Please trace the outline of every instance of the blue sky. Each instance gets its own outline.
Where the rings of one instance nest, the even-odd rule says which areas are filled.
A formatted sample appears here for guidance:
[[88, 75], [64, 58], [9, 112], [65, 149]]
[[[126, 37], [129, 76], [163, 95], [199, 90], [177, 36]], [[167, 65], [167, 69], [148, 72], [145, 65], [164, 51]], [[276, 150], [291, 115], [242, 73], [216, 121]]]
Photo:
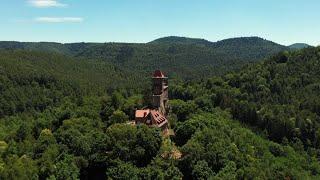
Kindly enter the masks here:
[[2, 0], [0, 8], [0, 40], [31, 41], [78, 42], [148, 42], [160, 37], [172, 35], [199, 38], [215, 41], [233, 37], [248, 36], [258, 36], [286, 45], [298, 42], [304, 42], [314, 45], [320, 45], [320, 0], [314, 0]]

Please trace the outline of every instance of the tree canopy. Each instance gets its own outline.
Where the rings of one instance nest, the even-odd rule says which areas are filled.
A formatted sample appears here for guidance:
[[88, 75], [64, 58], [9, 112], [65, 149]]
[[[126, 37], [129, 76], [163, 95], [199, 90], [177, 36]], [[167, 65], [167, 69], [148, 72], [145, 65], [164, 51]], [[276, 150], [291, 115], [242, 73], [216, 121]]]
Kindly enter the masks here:
[[[236, 46], [238, 39], [225, 42], [218, 42], [219, 46], [201, 42], [183, 44], [175, 42], [154, 42], [147, 45], [113, 44], [102, 44], [44, 45], [58, 48], [59, 53], [24, 50], [0, 50], [0, 179], [169, 179], [319, 179], [320, 169], [319, 157], [320, 151], [320, 93], [320, 48], [311, 48], [295, 51], [283, 51], [261, 62], [246, 65], [239, 71], [232, 72], [223, 70], [223, 75], [213, 76], [203, 65], [199, 70], [194, 59], [198, 58], [208, 62], [218, 56], [210, 54], [214, 52], [207, 49]], [[184, 66], [191, 69], [180, 68], [172, 75], [169, 86], [170, 105], [169, 120], [175, 135], [171, 137], [162, 137], [160, 129], [143, 125], [134, 126], [127, 122], [133, 120], [135, 110], [150, 105], [149, 95], [150, 91], [149, 70], [158, 66], [157, 61], [163, 59], [172, 73], [175, 68]], [[256, 44], [255, 39], [242, 39], [243, 43]], [[155, 63], [145, 69], [144, 62]], [[178, 152], [182, 155], [176, 158], [173, 154]], [[187, 72], [188, 77], [182, 77], [183, 72]], [[232, 51], [234, 56], [241, 52]], [[78, 50], [77, 54], [67, 54]], [[174, 67], [175, 63], [184, 65]], [[258, 58], [251, 54], [247, 57]], [[208, 73], [203, 77], [200, 72]], [[182, 62], [185, 56], [189, 58]], [[142, 62], [136, 63], [140, 58]], [[222, 56], [227, 59], [232, 57]]]

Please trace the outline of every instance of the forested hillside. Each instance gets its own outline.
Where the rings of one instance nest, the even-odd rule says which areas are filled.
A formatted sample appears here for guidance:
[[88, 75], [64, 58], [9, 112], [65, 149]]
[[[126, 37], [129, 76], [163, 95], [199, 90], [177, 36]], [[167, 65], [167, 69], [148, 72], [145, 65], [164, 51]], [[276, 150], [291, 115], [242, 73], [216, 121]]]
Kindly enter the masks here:
[[[289, 140], [300, 141], [307, 147], [319, 148], [318, 140], [319, 130], [320, 89], [320, 48], [310, 48], [299, 51], [291, 52], [283, 52], [262, 63], [247, 66], [240, 73], [230, 73], [223, 77], [215, 77], [193, 85], [186, 85], [192, 89], [196, 89], [199, 95], [193, 95], [192, 97], [200, 100], [211, 99], [213, 103], [209, 103], [212, 107], [217, 106], [224, 109], [228, 109], [233, 115], [233, 117], [243, 122], [260, 128], [265, 131], [266, 135], [273, 140], [280, 142]], [[186, 101], [189, 98], [185, 97]]]
[[[187, 112], [190, 107], [201, 107], [204, 111], [209, 111], [213, 108], [220, 108], [230, 113], [234, 119], [240, 122], [243, 126], [247, 127], [266, 139], [282, 144], [284, 146], [290, 146], [297, 152], [302, 152], [308, 154], [309, 159], [314, 159], [318, 167], [320, 162], [318, 162], [320, 149], [319, 139], [320, 129], [319, 123], [320, 117], [320, 48], [310, 48], [292, 52], [282, 52], [261, 63], [247, 66], [238, 73], [230, 73], [222, 77], [215, 77], [199, 82], [194, 82], [176, 86], [174, 91], [172, 91], [172, 96], [183, 100], [172, 100], [173, 108], [179, 120], [185, 119], [188, 121], [176, 124], [176, 143], [182, 145], [186, 144], [191, 132], [195, 132], [199, 124], [195, 123], [188, 124], [190, 116], [186, 116]], [[299, 179], [298, 174], [294, 175], [294, 171], [290, 172], [283, 173], [291, 178], [295, 177]], [[281, 180], [286, 177], [271, 176]], [[284, 149], [278, 147], [278, 153]], [[282, 165], [283, 169], [291, 169]]]
[[0, 49], [17, 49], [37, 51], [58, 53], [78, 58], [101, 60], [111, 64], [123, 71], [130, 72], [134, 71], [140, 74], [147, 75], [146, 72], [151, 72], [155, 69], [161, 69], [166, 72], [172, 77], [176, 77], [187, 79], [202, 78], [213, 75], [220, 75], [230, 71], [239, 69], [245, 64], [251, 62], [258, 61], [270, 56], [275, 53], [288, 49], [287, 47], [256, 37], [249, 37], [229, 39], [214, 43], [201, 39], [197, 39], [178, 37], [166, 37], [144, 44], [114, 43], [75, 43], [71, 44], [49, 43], [44, 42], [40, 43], [1, 42], [0, 43]]
[[[179, 81], [174, 78], [182, 72], [179, 68], [185, 69], [178, 63], [176, 74], [171, 76], [169, 87], [171, 109], [168, 117], [175, 136], [168, 138], [161, 136], [160, 129], [143, 126], [133, 126], [126, 123], [134, 118], [135, 110], [149, 104], [149, 69], [156, 68], [160, 64], [144, 64], [148, 59], [137, 55], [152, 52], [152, 57], [167, 58], [162, 53], [169, 47], [176, 47], [176, 56], [180, 58], [190, 56], [191, 64], [192, 52], [198, 52], [197, 57], [205, 58], [211, 51], [201, 45], [178, 45], [168, 41], [160, 46], [151, 42], [148, 46], [151, 50], [146, 50], [143, 44], [134, 45], [132, 55], [129, 44], [105, 44], [91, 52], [89, 48], [76, 55], [64, 55], [54, 52], [43, 52], [17, 49], [0, 51], [0, 179], [162, 179], [313, 179], [319, 179], [320, 169], [319, 156], [320, 116], [319, 112], [320, 106], [320, 48], [310, 48], [291, 52], [285, 51], [255, 64], [247, 65], [238, 72], [233, 72], [220, 76], [209, 77], [210, 72], [188, 63], [188, 59], [183, 63], [194, 68], [188, 75], [189, 81]], [[178, 151], [182, 154], [181, 158], [175, 158], [173, 151]], [[200, 71], [208, 75], [199, 80], [198, 76]], [[173, 66], [162, 66], [174, 73]], [[121, 55], [112, 54], [123, 48]], [[140, 57], [140, 63], [133, 64]], [[237, 44], [237, 39], [229, 41]], [[214, 44], [209, 48], [217, 48]]]
[[125, 89], [126, 92], [138, 92], [142, 90], [142, 87], [150, 82], [135, 83], [141, 79], [147, 79], [147, 76], [134, 73], [127, 74], [127, 73], [119, 70], [111, 64], [103, 61], [89, 61], [76, 59], [53, 53], [34, 52], [18, 50], [13, 51], [0, 51], [0, 72], [1, 76], [0, 83], [0, 117], [7, 115], [11, 115], [35, 108], [43, 110], [47, 107], [53, 105], [62, 100], [64, 96], [71, 95], [76, 95], [80, 96], [89, 95], [96, 95], [108, 92], [110, 93], [118, 89]]

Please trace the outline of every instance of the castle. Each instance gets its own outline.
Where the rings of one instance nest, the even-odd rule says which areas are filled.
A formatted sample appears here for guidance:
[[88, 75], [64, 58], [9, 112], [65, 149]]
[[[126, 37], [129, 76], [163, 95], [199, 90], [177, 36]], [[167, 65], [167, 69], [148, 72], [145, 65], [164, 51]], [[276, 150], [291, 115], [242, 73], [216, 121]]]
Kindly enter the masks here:
[[136, 109], [135, 116], [135, 124], [145, 124], [149, 126], [155, 126], [161, 128], [163, 131], [168, 130], [168, 122], [167, 118], [168, 110], [168, 77], [165, 76], [160, 70], [156, 70], [153, 75], [152, 78], [152, 107], [147, 109], [137, 110]]

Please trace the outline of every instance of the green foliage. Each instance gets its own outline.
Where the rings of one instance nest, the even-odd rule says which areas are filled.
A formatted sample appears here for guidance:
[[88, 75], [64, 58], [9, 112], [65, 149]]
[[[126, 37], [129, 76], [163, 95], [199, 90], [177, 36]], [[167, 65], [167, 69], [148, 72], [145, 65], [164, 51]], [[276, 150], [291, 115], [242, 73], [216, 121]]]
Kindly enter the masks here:
[[[1, 49], [25, 49], [23, 50], [0, 50], [0, 179], [172, 179], [319, 179], [320, 169], [319, 159], [320, 135], [320, 123], [319, 48], [309, 48], [299, 51], [280, 53], [263, 62], [246, 66], [239, 72], [229, 73], [223, 76], [206, 77], [212, 75], [223, 74], [230, 70], [239, 68], [245, 62], [266, 57], [275, 52], [287, 49], [273, 43], [257, 38], [231, 39], [215, 43], [199, 40], [171, 38], [145, 44], [91, 44], [13, 43], [0, 43]], [[175, 134], [171, 139], [162, 137], [160, 129], [144, 126], [133, 126], [125, 122], [133, 120], [136, 109], [150, 105], [149, 94], [150, 89], [149, 72], [160, 67], [171, 75], [170, 90], [170, 113], [168, 118]], [[173, 159], [172, 150], [183, 154], [180, 159]], [[52, 52], [34, 52], [25, 50], [50, 51]], [[65, 55], [54, 54], [57, 52]]]
[[[200, 81], [184, 83], [178, 86], [185, 88], [175, 88], [172, 96], [179, 99], [181, 98], [190, 102], [194, 102], [199, 106], [192, 112], [199, 112], [203, 111], [214, 112], [212, 108], [217, 107], [231, 113], [232, 118], [239, 120], [244, 126], [253, 129], [257, 134], [283, 144], [272, 143], [256, 137], [250, 133], [224, 122], [215, 121], [221, 113], [216, 114], [212, 117], [205, 115], [190, 116], [179, 121], [175, 128], [176, 135], [174, 139], [177, 144], [181, 146], [184, 156], [179, 166], [185, 177], [200, 176], [196, 169], [206, 168], [205, 163], [200, 166], [195, 163], [199, 161], [206, 161], [215, 176], [210, 178], [250, 179], [258, 177], [264, 179], [272, 176], [277, 179], [311, 177], [318, 178], [318, 173], [315, 173], [313, 163], [320, 164], [315, 158], [319, 158], [319, 145], [318, 141], [319, 115], [317, 102], [319, 101], [320, 59], [319, 48], [310, 48], [299, 51], [281, 53], [261, 63], [250, 65], [237, 73], [231, 73], [221, 78], [213, 78]], [[177, 104], [182, 100], [172, 100], [173, 104], [173, 110], [177, 111]], [[196, 92], [191, 96], [184, 96], [190, 92]], [[231, 119], [227, 115], [219, 119]]]
[[64, 121], [62, 126], [55, 132], [55, 138], [56, 136], [58, 142], [61, 144], [65, 145], [66, 147], [67, 152], [72, 152], [72, 154], [77, 155], [89, 156], [90, 155], [92, 150], [96, 148], [96, 141], [97, 141], [101, 140], [96, 137], [99, 136], [105, 136], [101, 128], [102, 124], [98, 121], [82, 117], [82, 118], [71, 119], [67, 120]]
[[127, 162], [131, 162], [137, 166], [142, 167], [140, 166], [145, 166], [151, 162], [152, 158], [156, 156], [160, 148], [162, 140], [159, 129], [149, 128], [145, 125], [140, 126], [136, 127], [131, 125], [121, 124], [116, 124], [110, 127], [109, 127], [106, 133], [108, 138], [107, 146], [108, 148], [108, 152], [109, 158], [114, 159], [118, 158], [123, 161]]
[[115, 110], [111, 116], [110, 115], [109, 121], [111, 124], [120, 123], [124, 123], [128, 121], [129, 119], [129, 118], [123, 111], [119, 110], [116, 111]]
[[30, 179], [34, 180], [38, 179], [38, 171], [37, 167], [35, 163], [32, 159], [25, 155], [18, 157], [16, 155], [12, 155], [14, 156], [7, 157], [5, 161], [6, 166], [5, 164], [4, 168], [0, 169], [0, 178], [2, 179], [6, 179], [21, 180], [19, 179], [26, 180]]
[[172, 95], [177, 98], [181, 98], [180, 94], [185, 94], [197, 88], [197, 92], [192, 99], [202, 110], [209, 111], [214, 107], [219, 107], [230, 111], [235, 119], [251, 126], [257, 127], [262, 131], [266, 130], [268, 137], [280, 143], [284, 137], [292, 141], [297, 138], [302, 141], [305, 148], [311, 147], [318, 148], [319, 144], [317, 140], [317, 132], [320, 126], [319, 121], [319, 91], [320, 70], [319, 63], [319, 48], [308, 48], [299, 51], [287, 52], [287, 51], [280, 53], [261, 63], [250, 65], [237, 73], [231, 73], [221, 78], [213, 78], [196, 83], [196, 82], [181, 84], [186, 90], [180, 89], [180, 93], [175, 92]]
[[186, 102], [182, 100], [178, 99], [179, 100], [172, 100], [170, 101], [170, 105], [172, 112], [172, 113], [176, 114], [179, 121], [184, 121], [187, 117], [187, 116], [195, 111], [197, 107], [195, 103], [192, 101]]
[[67, 155], [61, 161], [57, 162], [55, 166], [56, 166], [56, 171], [52, 177], [51, 175], [51, 178], [54, 177], [57, 179], [64, 179], [69, 180], [78, 179], [80, 174], [79, 175], [79, 170], [75, 163], [75, 160], [73, 156]]
[[[309, 171], [314, 168], [310, 164], [319, 162], [307, 158], [306, 152], [295, 152], [292, 147], [279, 145], [265, 140], [246, 129], [240, 127], [240, 124], [234, 122], [225, 116], [221, 116], [219, 110], [213, 114], [199, 114], [190, 120], [203, 124], [203, 126], [199, 126], [190, 139], [182, 148], [183, 158], [181, 159], [180, 166], [184, 175], [189, 175], [196, 179], [206, 179], [209, 177], [221, 179], [229, 178], [232, 179], [250, 179], [256, 177], [264, 179], [268, 177], [277, 177], [281, 179], [288, 177], [295, 178], [313, 176]], [[286, 167], [280, 169], [279, 167]]]
[[170, 180], [172, 179], [177, 180], [182, 178], [184, 176], [183, 175], [177, 167], [172, 161], [166, 161], [161, 158], [155, 158], [150, 164], [150, 165], [140, 171], [140, 179], [147, 179], [145, 180], [157, 179]]
[[[61, 67], [61, 63], [53, 65], [58, 65], [55, 72], [61, 74], [65, 69], [73, 78], [73, 74], [81, 78], [86, 83], [91, 84], [96, 82], [100, 85], [108, 85], [109, 90], [121, 84], [127, 87], [137, 87], [138, 84], [144, 84], [143, 82], [150, 73], [156, 69], [161, 69], [166, 72], [172, 77], [177, 77], [185, 79], [203, 78], [207, 76], [223, 74], [227, 71], [238, 69], [248, 62], [263, 59], [273, 54], [290, 48], [256, 37], [236, 38], [223, 40], [215, 43], [200, 39], [195, 39], [179, 37], [165, 37], [146, 44], [112, 43], [74, 43], [70, 44], [48, 43], [30, 43], [8, 42], [0, 42], [0, 50], [16, 50], [48, 52], [53, 58], [55, 52], [80, 59], [101, 60], [104, 62], [98, 61], [64, 62], [67, 66]], [[42, 57], [47, 58], [48, 55], [42, 54]], [[48, 66], [50, 61], [44, 65]], [[92, 90], [97, 87], [91, 87]]]
[[0, 154], [2, 154], [2, 153], [7, 147], [8, 146], [6, 142], [4, 141], [0, 141]]
[[131, 164], [130, 163], [118, 162], [117, 165], [107, 170], [107, 176], [109, 179], [122, 180], [133, 179], [131, 180], [136, 180], [140, 179], [138, 177], [139, 173], [139, 169]]
[[192, 175], [195, 179], [204, 180], [208, 179], [209, 177], [213, 176], [213, 172], [206, 161], [198, 161], [196, 165], [195, 163], [193, 170], [192, 171]]

